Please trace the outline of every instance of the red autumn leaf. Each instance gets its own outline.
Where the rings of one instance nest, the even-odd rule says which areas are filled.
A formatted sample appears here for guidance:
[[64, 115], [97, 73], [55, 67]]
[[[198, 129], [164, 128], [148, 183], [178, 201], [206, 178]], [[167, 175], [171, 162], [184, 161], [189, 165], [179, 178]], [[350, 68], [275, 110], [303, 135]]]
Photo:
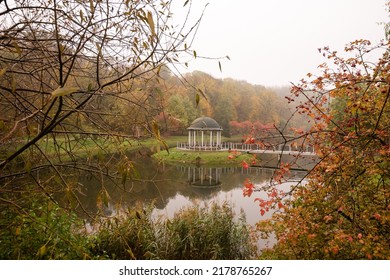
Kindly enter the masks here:
[[244, 160], [241, 164], [241, 165], [244, 169], [248, 169], [249, 168], [249, 164], [245, 161]]
[[255, 187], [253, 183], [248, 179], [246, 179], [244, 183], [243, 193], [244, 197], [246, 196], [250, 197], [252, 194], [254, 190], [254, 186]]
[[269, 197], [274, 198], [277, 196], [277, 192], [275, 189], [269, 194], [268, 195]]
[[376, 213], [373, 215], [375, 219], [380, 220], [381, 220], [381, 215], [378, 213]]
[[250, 197], [252, 195], [253, 191], [253, 189], [249, 189], [245, 188], [243, 190], [243, 196], [245, 197], [246, 196]]

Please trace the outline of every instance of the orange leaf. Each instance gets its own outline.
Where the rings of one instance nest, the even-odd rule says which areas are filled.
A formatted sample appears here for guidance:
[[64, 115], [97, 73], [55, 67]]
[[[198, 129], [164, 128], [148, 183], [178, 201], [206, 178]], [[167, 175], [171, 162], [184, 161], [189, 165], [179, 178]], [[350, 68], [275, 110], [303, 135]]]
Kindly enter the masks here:
[[249, 168], [249, 164], [245, 161], [244, 160], [241, 164], [244, 169], [248, 169]]

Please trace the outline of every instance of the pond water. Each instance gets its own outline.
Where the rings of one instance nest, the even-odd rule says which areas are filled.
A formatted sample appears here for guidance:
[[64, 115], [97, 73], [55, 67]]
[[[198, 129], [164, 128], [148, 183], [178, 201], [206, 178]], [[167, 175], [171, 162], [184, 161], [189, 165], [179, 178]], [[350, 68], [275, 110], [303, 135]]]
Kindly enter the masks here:
[[[132, 207], [136, 205], [143, 205], [153, 203], [155, 207], [152, 214], [156, 217], [162, 216], [171, 217], [182, 208], [195, 204], [206, 207], [214, 202], [222, 203], [227, 202], [237, 214], [244, 213], [248, 224], [254, 225], [262, 219], [269, 218], [272, 213], [268, 212], [264, 216], [260, 216], [259, 205], [253, 200], [258, 197], [266, 199], [265, 192], [256, 192], [250, 197], [243, 197], [243, 188], [246, 177], [257, 186], [262, 186], [269, 183], [275, 169], [269, 168], [271, 164], [276, 164], [277, 159], [267, 158], [267, 164], [268, 168], [252, 167], [247, 168], [239, 167], [192, 166], [172, 165], [158, 163], [149, 157], [141, 157], [133, 161], [140, 175], [140, 179], [127, 180], [125, 184], [115, 184], [93, 176], [80, 176], [79, 181], [83, 194], [80, 198], [86, 210], [93, 213], [98, 212], [97, 201], [103, 182], [110, 198], [110, 203], [104, 211], [106, 215], [113, 215], [123, 207]], [[281, 190], [287, 191], [305, 176], [308, 171], [291, 171], [288, 181], [277, 186]], [[313, 165], [312, 159], [302, 161], [293, 167], [299, 169]], [[285, 158], [285, 162], [292, 159]]]

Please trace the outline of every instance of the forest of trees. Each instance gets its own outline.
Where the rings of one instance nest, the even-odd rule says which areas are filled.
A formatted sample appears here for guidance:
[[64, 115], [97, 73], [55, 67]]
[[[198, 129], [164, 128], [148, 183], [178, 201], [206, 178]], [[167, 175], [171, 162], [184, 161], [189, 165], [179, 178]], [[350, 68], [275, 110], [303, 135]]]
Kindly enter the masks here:
[[[172, 134], [182, 134], [192, 121], [196, 118], [202, 116], [208, 116], [213, 118], [223, 127], [225, 136], [238, 135], [242, 135], [249, 132], [254, 123], [265, 126], [275, 126], [283, 128], [294, 111], [295, 106], [288, 104], [283, 96], [278, 95], [274, 89], [258, 85], [253, 85], [244, 81], [239, 81], [232, 79], [217, 79], [203, 72], [196, 71], [185, 75], [185, 80], [193, 86], [191, 87], [185, 86], [178, 78], [172, 75], [156, 86], [156, 90], [160, 93], [159, 98], [159, 102], [161, 110], [159, 114], [156, 118], [159, 122], [162, 130]], [[289, 127], [298, 126], [301, 121], [298, 117], [289, 123]], [[196, 97], [200, 89], [201, 93], [198, 104]], [[246, 127], [246, 129], [239, 129], [239, 127]]]

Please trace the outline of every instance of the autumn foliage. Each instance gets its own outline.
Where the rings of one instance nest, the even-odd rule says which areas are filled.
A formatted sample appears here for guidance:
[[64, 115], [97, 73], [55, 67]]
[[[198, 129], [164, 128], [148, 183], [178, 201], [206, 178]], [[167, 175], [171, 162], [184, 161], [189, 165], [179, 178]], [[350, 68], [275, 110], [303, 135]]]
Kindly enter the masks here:
[[[370, 42], [365, 40], [358, 40], [346, 46], [345, 53], [340, 55], [326, 47], [318, 51], [330, 62], [320, 65], [321, 75], [308, 74], [308, 79], [302, 79], [299, 84], [293, 86], [290, 101], [303, 96], [306, 101], [299, 104], [297, 108], [299, 113], [308, 116], [312, 125], [310, 131], [305, 132], [301, 131], [297, 136], [313, 145], [319, 157], [319, 162], [302, 183], [293, 187], [289, 193], [284, 195], [274, 193], [269, 201], [258, 201], [263, 212], [269, 207], [277, 210], [270, 220], [258, 224], [258, 229], [264, 233], [275, 233], [278, 242], [273, 249], [263, 252], [263, 257], [286, 259], [390, 259], [390, 167], [389, 163], [390, 147], [390, 80], [389, 43], [385, 42], [372, 46]], [[374, 63], [366, 59], [380, 57]], [[252, 186], [246, 181], [246, 186]], [[246, 194], [251, 194], [252, 188]]]

